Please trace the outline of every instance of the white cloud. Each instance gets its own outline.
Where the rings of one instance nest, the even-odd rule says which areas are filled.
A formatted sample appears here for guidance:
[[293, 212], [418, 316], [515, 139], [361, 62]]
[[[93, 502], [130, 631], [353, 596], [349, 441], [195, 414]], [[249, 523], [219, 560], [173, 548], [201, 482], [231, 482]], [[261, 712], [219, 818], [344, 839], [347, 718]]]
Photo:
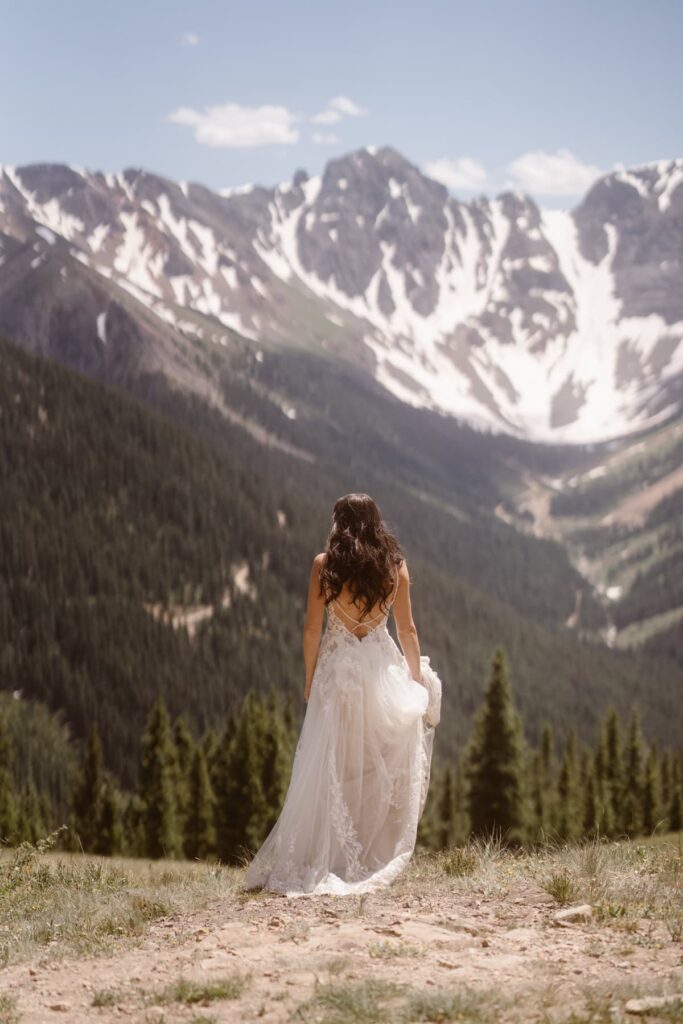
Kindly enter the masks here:
[[311, 117], [311, 122], [318, 124], [329, 125], [337, 123], [342, 119], [342, 115], [337, 111], [333, 109], [326, 109]]
[[312, 116], [311, 121], [317, 124], [329, 125], [338, 123], [344, 117], [357, 117], [366, 115], [367, 111], [361, 107], [348, 97], [343, 96], [339, 96], [330, 100], [326, 108], [322, 111]]
[[312, 141], [317, 144], [322, 145], [333, 145], [338, 143], [342, 140], [334, 133], [314, 132], [312, 136]]
[[448, 187], [457, 190], [468, 190], [473, 191], [485, 187], [488, 181], [487, 171], [482, 164], [471, 158], [462, 157], [454, 160], [446, 158], [441, 158], [426, 164], [425, 170], [428, 175]]
[[247, 148], [277, 144], [292, 144], [298, 142], [300, 133], [294, 125], [299, 118], [285, 107], [269, 105], [257, 107], [244, 107], [234, 103], [208, 107], [203, 111], [197, 111], [191, 108], [181, 107], [169, 114], [168, 121], [193, 128], [196, 141], [214, 148]]
[[330, 101], [329, 106], [337, 110], [343, 115], [353, 117], [364, 116], [366, 111], [349, 98], [342, 96], [338, 96]]
[[512, 161], [508, 166], [507, 171], [512, 177], [509, 186], [541, 196], [570, 197], [583, 194], [604, 171], [596, 166], [582, 163], [568, 149], [562, 149], [553, 154], [542, 151], [529, 152]]
[[193, 32], [185, 32], [181, 38], [181, 43], [186, 46], [197, 46], [200, 41], [200, 36]]

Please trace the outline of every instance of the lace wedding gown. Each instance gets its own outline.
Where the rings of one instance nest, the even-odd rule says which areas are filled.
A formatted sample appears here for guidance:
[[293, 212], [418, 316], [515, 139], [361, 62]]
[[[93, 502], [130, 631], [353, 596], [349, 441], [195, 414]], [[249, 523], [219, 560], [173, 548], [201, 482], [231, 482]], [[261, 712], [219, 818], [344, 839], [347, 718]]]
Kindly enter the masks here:
[[[322, 638], [304, 721], [296, 750], [289, 787], [280, 816], [246, 872], [246, 885], [290, 895], [349, 894], [366, 892], [389, 884], [406, 866], [414, 849], [418, 823], [425, 804], [429, 780], [435, 727], [427, 724], [428, 688], [412, 679], [406, 661], [387, 629], [388, 613], [379, 617], [379, 623], [361, 638], [347, 627], [332, 603], [327, 608], [327, 625]], [[438, 685], [438, 701], [440, 706], [440, 682], [424, 657], [422, 667]]]

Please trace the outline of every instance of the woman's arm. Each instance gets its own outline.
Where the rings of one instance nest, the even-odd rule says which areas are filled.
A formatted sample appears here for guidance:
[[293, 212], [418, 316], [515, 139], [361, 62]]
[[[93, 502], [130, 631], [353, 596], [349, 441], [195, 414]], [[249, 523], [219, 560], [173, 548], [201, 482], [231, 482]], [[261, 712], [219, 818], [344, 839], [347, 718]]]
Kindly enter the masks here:
[[320, 591], [320, 570], [324, 561], [325, 556], [322, 552], [314, 558], [310, 573], [306, 614], [303, 631], [303, 650], [305, 666], [305, 682], [304, 699], [308, 702], [313, 676], [315, 671], [322, 628], [325, 603]]
[[406, 561], [404, 560], [399, 571], [399, 583], [393, 607], [398, 639], [413, 679], [421, 683], [420, 649], [417, 631], [412, 615], [410, 596], [410, 579]]

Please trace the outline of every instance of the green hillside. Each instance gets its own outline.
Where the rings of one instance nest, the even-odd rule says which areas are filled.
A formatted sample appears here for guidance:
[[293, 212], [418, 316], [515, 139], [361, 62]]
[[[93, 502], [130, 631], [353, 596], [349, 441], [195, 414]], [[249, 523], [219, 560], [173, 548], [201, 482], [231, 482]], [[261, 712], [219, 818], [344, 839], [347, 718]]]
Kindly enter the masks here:
[[[413, 447], [389, 417], [363, 423], [353, 397], [345, 404], [349, 437], [344, 441], [343, 409], [335, 406], [326, 437], [320, 417], [308, 433], [303, 418], [280, 423], [280, 438], [301, 448], [307, 436], [314, 461], [291, 455], [164, 389], [158, 380], [145, 382], [147, 400], [166, 407], [165, 415], [130, 397], [3, 342], [0, 346], [0, 477], [2, 481], [0, 611], [0, 686], [62, 711], [74, 736], [83, 737], [94, 722], [102, 736], [107, 764], [126, 787], [133, 782], [138, 760], [138, 739], [155, 696], [163, 695], [173, 716], [183, 711], [196, 731], [220, 727], [225, 714], [248, 690], [274, 687], [301, 700], [300, 630], [310, 558], [323, 544], [332, 498], [353, 486], [373, 491], [397, 526], [413, 569], [415, 611], [424, 647], [445, 680], [445, 709], [439, 740], [443, 752], [455, 753], [467, 734], [494, 646], [507, 650], [516, 694], [532, 740], [547, 717], [561, 734], [573, 723], [588, 739], [609, 701], [624, 713], [638, 700], [648, 734], [665, 744], [677, 742], [674, 704], [677, 670], [671, 662], [581, 645], [571, 633], [548, 624], [562, 602], [565, 555], [556, 545], [524, 537], [507, 527], [489, 533], [487, 514], [473, 515], [484, 487], [495, 501], [495, 477], [479, 483], [476, 434], [451, 455], [453, 478], [441, 473], [428, 429], [423, 443], [415, 422]], [[316, 391], [315, 377], [302, 378], [299, 386]]]

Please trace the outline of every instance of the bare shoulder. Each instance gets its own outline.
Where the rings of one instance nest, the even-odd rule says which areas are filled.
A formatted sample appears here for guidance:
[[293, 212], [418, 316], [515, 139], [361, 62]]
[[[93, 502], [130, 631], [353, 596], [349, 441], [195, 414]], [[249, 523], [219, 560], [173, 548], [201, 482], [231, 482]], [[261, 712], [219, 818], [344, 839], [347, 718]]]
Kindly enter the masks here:
[[404, 580], [409, 582], [410, 578], [407, 561], [404, 557], [399, 568], [399, 579]]
[[325, 552], [321, 552], [314, 557], [312, 565], [313, 568], [321, 569], [324, 564], [326, 556]]

